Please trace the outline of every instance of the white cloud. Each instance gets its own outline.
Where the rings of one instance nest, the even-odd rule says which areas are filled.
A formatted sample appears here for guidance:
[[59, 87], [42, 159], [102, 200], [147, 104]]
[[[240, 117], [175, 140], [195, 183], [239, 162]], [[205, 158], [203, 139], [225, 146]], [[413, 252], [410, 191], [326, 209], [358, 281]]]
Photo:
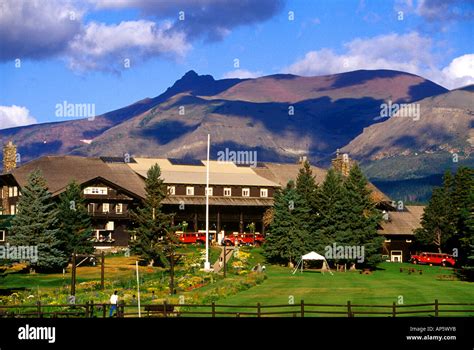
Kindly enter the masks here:
[[13, 1], [0, 1], [0, 60], [9, 60], [19, 58], [29, 58], [40, 59], [50, 57], [59, 54], [66, 48], [69, 41], [81, 31], [81, 21], [84, 11], [68, 0], [45, 1], [37, 0], [15, 0]]
[[109, 25], [93, 22], [87, 25], [82, 35], [78, 36], [70, 44], [68, 52], [70, 67], [76, 70], [96, 69], [105, 70], [116, 70], [119, 65], [123, 68], [124, 60], [129, 58], [131, 66], [141, 60], [154, 56], [163, 55], [173, 57], [183, 57], [190, 48], [183, 33], [168, 31], [172, 23], [166, 22], [159, 26], [155, 22], [143, 20], [136, 21], [124, 21], [118, 24]]
[[2, 129], [20, 126], [33, 124], [37, 123], [36, 119], [30, 115], [29, 110], [25, 107], [13, 105], [11, 106], [0, 106], [0, 129]]
[[443, 75], [444, 73], [445, 80], [449, 81], [452, 87], [460, 87], [472, 84], [474, 84], [474, 54], [467, 54], [456, 58], [452, 60], [450, 64], [442, 70]]
[[[333, 50], [324, 48], [316, 51], [309, 51], [303, 58], [298, 60], [284, 70], [289, 73], [301, 75], [316, 75], [333, 74], [361, 69], [388, 69], [402, 71], [422, 76], [448, 88], [454, 88], [466, 85], [474, 78], [472, 70], [472, 55], [465, 55], [454, 59], [448, 67], [441, 69], [437, 68], [435, 57], [432, 51], [433, 46], [431, 39], [421, 36], [415, 32], [405, 34], [388, 34], [366, 39], [357, 38], [348, 43], [344, 44], [345, 52], [337, 55]], [[466, 68], [470, 65], [471, 69]]]
[[256, 78], [262, 76], [262, 72], [260, 71], [251, 71], [243, 69], [235, 69], [237, 70], [230, 71], [225, 73], [222, 77], [223, 79], [236, 78], [244, 79], [251, 78]]

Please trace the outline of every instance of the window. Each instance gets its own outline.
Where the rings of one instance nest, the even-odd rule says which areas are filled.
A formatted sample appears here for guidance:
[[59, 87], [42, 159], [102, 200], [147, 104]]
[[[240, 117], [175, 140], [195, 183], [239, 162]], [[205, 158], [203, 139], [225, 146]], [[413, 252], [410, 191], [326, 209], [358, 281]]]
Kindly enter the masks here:
[[18, 187], [16, 186], [12, 186], [14, 187], [9, 187], [9, 197], [17, 197], [18, 195]]
[[208, 191], [209, 192], [209, 196], [212, 196], [213, 194], [213, 188], [211, 187], [207, 188], [205, 188], [205, 192], [206, 196]]
[[103, 203], [102, 206], [102, 212], [104, 213], [108, 213], [109, 211], [109, 203]]
[[122, 214], [123, 212], [123, 204], [121, 203], [117, 203], [115, 207], [115, 212], [118, 214]]
[[10, 215], [15, 215], [16, 213], [16, 205], [10, 205]]
[[84, 189], [84, 194], [105, 195], [107, 195], [108, 191], [107, 187], [88, 187]]
[[90, 213], [94, 213], [95, 211], [95, 203], [89, 203], [88, 206], [88, 212]]
[[231, 188], [224, 188], [223, 192], [224, 194], [224, 196], [231, 196], [232, 190], [231, 192]]
[[186, 195], [194, 195], [194, 187], [190, 186], [186, 187]]
[[0, 230], [0, 242], [4, 242], [5, 240], [5, 230]]
[[248, 188], [243, 188], [242, 191], [242, 196], [245, 197], [249, 197], [250, 195], [250, 189]]
[[175, 186], [168, 186], [167, 189], [169, 195], [175, 195]]
[[268, 197], [268, 189], [264, 188], [260, 189], [260, 197]]

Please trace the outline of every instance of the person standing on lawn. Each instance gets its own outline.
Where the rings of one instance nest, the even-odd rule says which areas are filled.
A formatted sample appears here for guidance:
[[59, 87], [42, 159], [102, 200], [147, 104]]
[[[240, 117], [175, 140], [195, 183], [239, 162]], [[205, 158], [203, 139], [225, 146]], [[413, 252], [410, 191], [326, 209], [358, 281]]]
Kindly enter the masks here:
[[110, 303], [111, 305], [110, 310], [109, 317], [112, 317], [114, 310], [117, 313], [118, 294], [118, 292], [116, 291], [114, 291], [114, 295], [113, 293], [110, 298]]

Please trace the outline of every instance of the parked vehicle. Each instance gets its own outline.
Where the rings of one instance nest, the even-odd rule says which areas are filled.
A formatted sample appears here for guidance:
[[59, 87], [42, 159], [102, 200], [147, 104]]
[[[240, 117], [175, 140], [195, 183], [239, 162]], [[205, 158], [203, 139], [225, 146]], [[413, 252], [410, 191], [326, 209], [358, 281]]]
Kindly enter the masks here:
[[436, 253], [424, 252], [418, 255], [411, 255], [411, 262], [414, 264], [427, 264], [432, 265], [453, 266], [457, 263], [453, 256], [448, 254], [442, 253]]
[[[189, 244], [205, 244], [206, 240], [206, 233], [204, 232], [195, 232], [189, 233], [177, 232], [178, 236], [178, 240], [182, 243]], [[209, 241], [211, 241], [213, 237], [213, 235], [210, 231], [209, 236]]]
[[253, 233], [234, 233], [230, 235], [229, 235], [224, 238], [223, 244], [226, 245], [231, 246], [229, 245], [235, 246], [237, 241], [237, 245], [254, 245], [258, 246], [264, 243], [264, 235], [259, 233], [251, 234]]

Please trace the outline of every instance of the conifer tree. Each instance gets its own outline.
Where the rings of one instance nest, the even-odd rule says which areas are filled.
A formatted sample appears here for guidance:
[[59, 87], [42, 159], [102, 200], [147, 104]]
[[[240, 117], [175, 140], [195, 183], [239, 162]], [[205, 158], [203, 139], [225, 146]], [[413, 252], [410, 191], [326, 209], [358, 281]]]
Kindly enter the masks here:
[[167, 241], [168, 234], [170, 231], [171, 216], [162, 212], [162, 200], [166, 198], [167, 192], [167, 188], [160, 176], [161, 172], [159, 165], [155, 164], [148, 170], [145, 185], [146, 196], [142, 204], [142, 206], [131, 212], [131, 216], [136, 225], [135, 232], [135, 239], [130, 242], [130, 246], [131, 252], [138, 255], [151, 266], [155, 264], [166, 265], [166, 255], [170, 253], [164, 248], [163, 243]]
[[298, 193], [295, 188], [294, 182], [290, 181], [285, 189], [276, 192], [274, 199], [274, 216], [272, 224], [270, 226], [270, 235], [268, 236], [264, 245], [264, 254], [269, 261], [277, 263], [289, 264], [295, 264], [302, 255], [307, 253], [309, 241], [308, 226], [308, 222], [303, 219], [307, 217], [310, 210], [304, 199]]
[[43, 177], [40, 170], [36, 170], [29, 174], [26, 185], [21, 191], [21, 195], [18, 202], [16, 214], [12, 221], [11, 235], [9, 239], [10, 245], [21, 246], [37, 246], [38, 257], [37, 261], [28, 261], [29, 267], [35, 270], [47, 272], [60, 269], [66, 265], [67, 259], [64, 253], [60, 250], [61, 242], [58, 238], [57, 219], [58, 214], [50, 193], [48, 192], [46, 182]]
[[59, 197], [59, 201], [57, 207], [60, 220], [58, 226], [58, 237], [61, 242], [60, 248], [66, 256], [70, 259], [73, 253], [85, 254], [89, 254], [93, 253], [94, 249], [91, 239], [92, 232], [91, 219], [86, 207], [80, 186], [73, 180], [67, 187], [65, 191]]
[[348, 245], [364, 247], [364, 262], [360, 265], [373, 267], [378, 263], [382, 261], [381, 253], [381, 249], [384, 239], [378, 234], [377, 229], [381, 216], [380, 212], [375, 208], [375, 204], [371, 198], [371, 191], [367, 188], [368, 182], [357, 163], [351, 169], [348, 176], [344, 181], [345, 193], [345, 222], [347, 226], [347, 230], [343, 232], [344, 237], [340, 237], [341, 242]]

